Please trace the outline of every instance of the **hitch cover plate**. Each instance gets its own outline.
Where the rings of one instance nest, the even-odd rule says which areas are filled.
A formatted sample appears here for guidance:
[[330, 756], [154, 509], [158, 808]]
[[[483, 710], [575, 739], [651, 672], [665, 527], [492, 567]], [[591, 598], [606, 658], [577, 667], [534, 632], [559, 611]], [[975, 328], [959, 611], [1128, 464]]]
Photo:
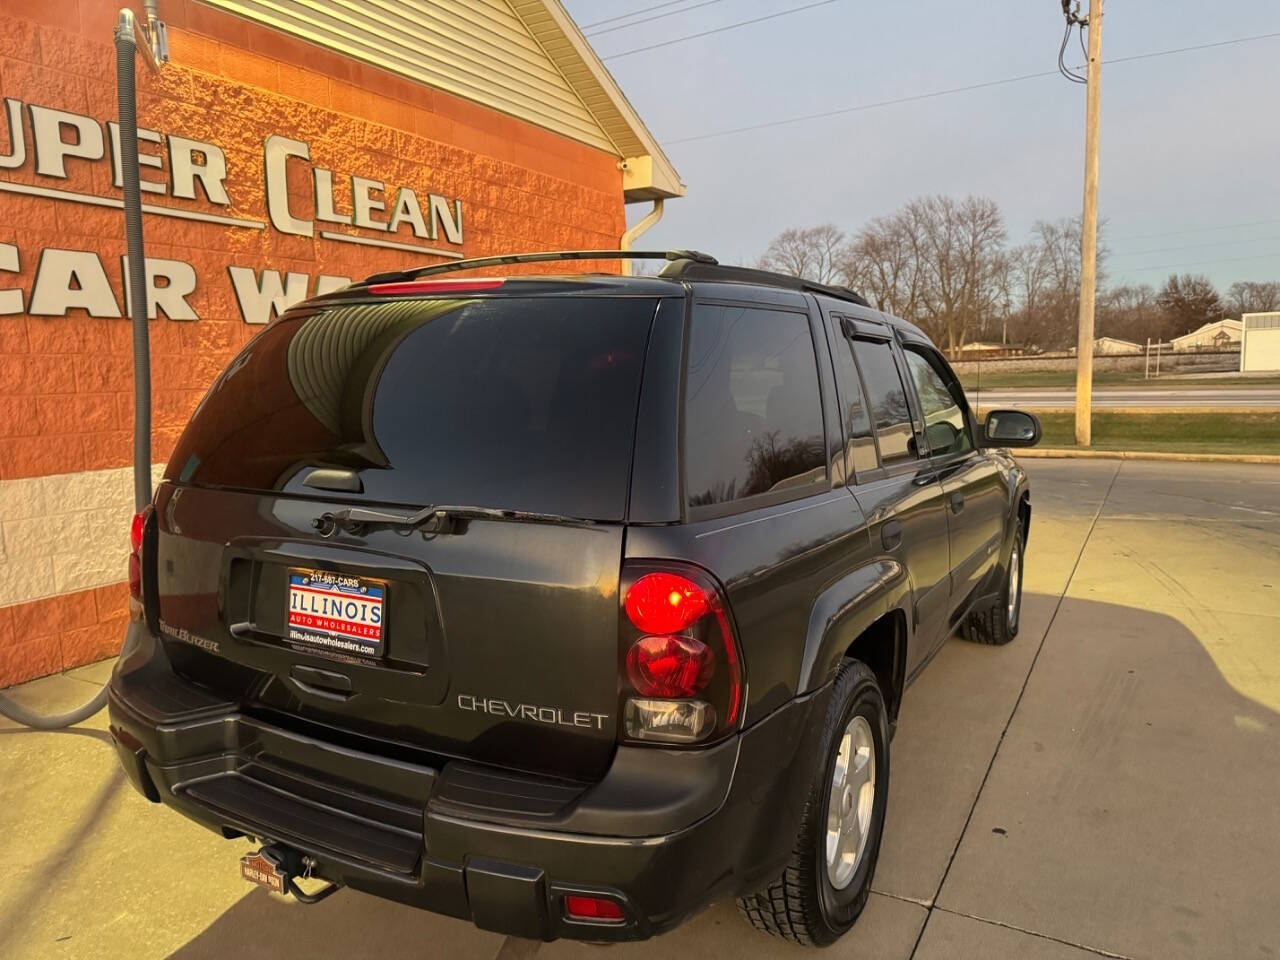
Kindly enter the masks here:
[[287, 876], [280, 862], [275, 859], [268, 850], [264, 849], [242, 856], [240, 860], [241, 875], [244, 879], [277, 893], [285, 894]]

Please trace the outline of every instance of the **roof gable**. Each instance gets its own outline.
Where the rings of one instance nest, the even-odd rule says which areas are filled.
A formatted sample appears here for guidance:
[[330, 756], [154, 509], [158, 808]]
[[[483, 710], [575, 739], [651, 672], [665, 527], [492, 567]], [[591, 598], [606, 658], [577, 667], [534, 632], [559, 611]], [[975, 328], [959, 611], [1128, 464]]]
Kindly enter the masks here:
[[407, 78], [451, 93], [607, 152], [624, 161], [624, 189], [628, 201], [680, 196], [686, 191], [673, 167], [559, 0], [372, 0], [358, 5], [342, 0], [199, 0], [214, 7]]

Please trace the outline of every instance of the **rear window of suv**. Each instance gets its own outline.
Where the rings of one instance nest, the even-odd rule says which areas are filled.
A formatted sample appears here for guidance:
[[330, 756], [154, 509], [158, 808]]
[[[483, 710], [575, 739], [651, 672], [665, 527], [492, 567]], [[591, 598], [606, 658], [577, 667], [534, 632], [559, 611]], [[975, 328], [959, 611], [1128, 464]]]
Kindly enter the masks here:
[[453, 504], [543, 512], [606, 521], [623, 519], [643, 359], [655, 307], [654, 299], [577, 298], [411, 300], [329, 307], [286, 315], [259, 335], [216, 380], [177, 445], [165, 477], [176, 482], [264, 491], [285, 489], [299, 472], [310, 466], [344, 466], [359, 472], [365, 500], [412, 505]]

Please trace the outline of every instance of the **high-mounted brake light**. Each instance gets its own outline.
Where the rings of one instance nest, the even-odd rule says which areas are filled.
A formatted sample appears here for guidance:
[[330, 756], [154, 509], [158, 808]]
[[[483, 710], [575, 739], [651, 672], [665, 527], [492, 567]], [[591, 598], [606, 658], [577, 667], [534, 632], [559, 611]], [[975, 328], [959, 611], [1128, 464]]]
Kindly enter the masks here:
[[503, 286], [506, 281], [499, 279], [460, 279], [456, 280], [421, 280], [381, 283], [370, 285], [367, 292], [376, 295], [449, 294], [479, 292], [497, 289]]
[[624, 738], [632, 741], [694, 744], [711, 742], [735, 729], [739, 719], [744, 683], [740, 656], [721, 590], [709, 574], [688, 564], [632, 561], [624, 568], [620, 638], [622, 685], [620, 705]]

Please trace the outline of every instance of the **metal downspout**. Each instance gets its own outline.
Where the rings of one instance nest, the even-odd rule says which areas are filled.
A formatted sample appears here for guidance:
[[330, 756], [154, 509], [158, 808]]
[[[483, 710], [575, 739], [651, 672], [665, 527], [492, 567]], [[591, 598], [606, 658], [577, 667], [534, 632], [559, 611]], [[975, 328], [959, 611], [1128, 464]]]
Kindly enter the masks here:
[[[650, 212], [633, 226], [624, 232], [620, 241], [620, 250], [625, 251], [631, 250], [636, 239], [647, 231], [661, 219], [664, 211], [664, 198], [656, 198], [653, 202], [653, 207]], [[632, 275], [632, 260], [622, 260], [622, 274], [628, 276]]]

